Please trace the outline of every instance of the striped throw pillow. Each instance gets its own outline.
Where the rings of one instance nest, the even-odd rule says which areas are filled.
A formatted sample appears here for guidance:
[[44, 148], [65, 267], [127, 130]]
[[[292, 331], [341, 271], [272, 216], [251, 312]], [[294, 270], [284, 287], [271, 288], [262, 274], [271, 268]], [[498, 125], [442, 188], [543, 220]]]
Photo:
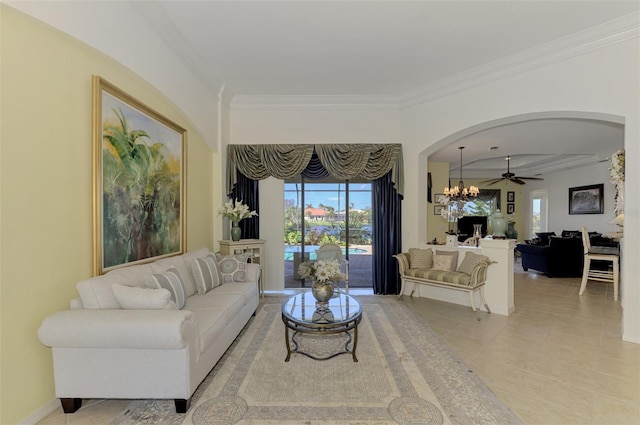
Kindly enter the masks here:
[[222, 283], [221, 275], [218, 269], [215, 257], [212, 253], [204, 257], [196, 258], [192, 260], [192, 271], [195, 279], [196, 287], [198, 294], [204, 294]]
[[147, 275], [146, 278], [147, 285], [151, 288], [163, 288], [168, 290], [171, 294], [171, 298], [175, 303], [178, 309], [183, 309], [186, 300], [184, 286], [177, 268], [172, 267], [161, 274], [155, 274]]

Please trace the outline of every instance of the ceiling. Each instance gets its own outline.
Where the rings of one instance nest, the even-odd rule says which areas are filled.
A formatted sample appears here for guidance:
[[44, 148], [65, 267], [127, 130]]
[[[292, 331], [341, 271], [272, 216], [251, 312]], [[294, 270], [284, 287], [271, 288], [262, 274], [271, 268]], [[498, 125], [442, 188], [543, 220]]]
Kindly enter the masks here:
[[[301, 1], [262, 1], [258, 2], [184, 1], [141, 2], [137, 8], [156, 28], [185, 60], [213, 87], [221, 82], [236, 95], [322, 96], [347, 95], [402, 97], [440, 80], [570, 35], [639, 10], [638, 1]], [[604, 122], [572, 119], [545, 119], [500, 126], [466, 136], [430, 156], [430, 160], [449, 162], [453, 177], [459, 173], [459, 146], [466, 146], [464, 173], [467, 177], [494, 178], [506, 172], [505, 156], [510, 155], [511, 170], [519, 176], [536, 176], [602, 161], [623, 145], [623, 126]]]
[[140, 12], [213, 88], [222, 82], [237, 95], [401, 95], [444, 78], [629, 14], [639, 10], [638, 1], [583, 1], [579, 0], [561, 1], [467, 1], [450, 0], [446, 1], [144, 1], [135, 3]]
[[[565, 41], [582, 34], [596, 33], [612, 21], [639, 12], [640, 4], [637, 0], [566, 1], [534, 0], [511, 1], [457, 0], [435, 1], [356, 1], [304, 1], [126, 0], [133, 14], [137, 13], [175, 53], [183, 63], [216, 94], [222, 88], [235, 98], [263, 96], [328, 96], [330, 104], [334, 96], [389, 97], [398, 101], [453, 76], [459, 77], [487, 66], [501, 67], [500, 60], [547, 47], [560, 48]], [[571, 119], [546, 119], [499, 126], [465, 136], [430, 156], [430, 160], [450, 162], [452, 175], [457, 175], [459, 160], [458, 146], [464, 145], [464, 176], [492, 178], [506, 172], [505, 156], [512, 156], [511, 168], [518, 176], [533, 176], [604, 160], [623, 145], [623, 127], [605, 122]], [[37, 16], [38, 9], [69, 17], [76, 22], [95, 22], [94, 14], [110, 7], [119, 14], [122, 3], [90, 0], [86, 2], [48, 1], [8, 1], [16, 7]], [[85, 31], [101, 31], [100, 26], [85, 26]], [[489, 151], [490, 146], [499, 146], [497, 151]]]

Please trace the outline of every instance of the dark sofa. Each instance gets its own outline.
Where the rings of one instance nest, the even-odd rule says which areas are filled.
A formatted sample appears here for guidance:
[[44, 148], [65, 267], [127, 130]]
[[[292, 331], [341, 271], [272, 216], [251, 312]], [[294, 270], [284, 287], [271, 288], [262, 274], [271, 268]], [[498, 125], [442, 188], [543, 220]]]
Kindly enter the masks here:
[[[583, 272], [584, 258], [584, 248], [580, 231], [572, 231], [564, 230], [559, 238], [553, 232], [537, 233], [536, 239], [525, 244], [518, 244], [515, 249], [521, 253], [523, 271], [531, 269], [539, 271], [550, 277], [581, 277]], [[618, 247], [616, 243], [596, 232], [589, 232], [591, 246], [601, 246]], [[604, 262], [592, 261], [591, 266], [593, 268], [606, 270], [608, 264]]]
[[578, 277], [582, 276], [584, 260], [583, 244], [580, 238], [574, 237], [549, 237], [549, 245], [540, 245], [518, 244], [516, 248], [521, 254], [522, 266], [524, 271], [531, 269], [539, 271], [545, 274], [549, 277]]

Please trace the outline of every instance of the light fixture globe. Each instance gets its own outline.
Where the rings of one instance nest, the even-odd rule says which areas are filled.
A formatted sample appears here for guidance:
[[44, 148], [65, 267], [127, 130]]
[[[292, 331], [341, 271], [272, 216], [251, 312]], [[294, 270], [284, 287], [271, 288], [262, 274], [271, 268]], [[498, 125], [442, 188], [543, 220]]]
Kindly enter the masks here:
[[460, 150], [460, 179], [458, 185], [451, 188], [446, 186], [444, 189], [444, 195], [448, 197], [450, 202], [466, 202], [469, 197], [476, 197], [479, 195], [479, 191], [478, 187], [473, 185], [468, 188], [465, 187], [462, 178], [462, 170], [463, 166], [462, 155], [462, 150], [466, 147], [462, 146], [457, 148]]

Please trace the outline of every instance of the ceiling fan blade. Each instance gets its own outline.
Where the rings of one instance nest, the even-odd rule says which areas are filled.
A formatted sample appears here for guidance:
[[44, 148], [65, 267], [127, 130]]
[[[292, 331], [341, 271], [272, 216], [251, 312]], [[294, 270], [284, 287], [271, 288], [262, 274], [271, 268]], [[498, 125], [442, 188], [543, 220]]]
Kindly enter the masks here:
[[483, 183], [496, 182], [501, 180], [505, 178], [503, 177], [498, 177], [500, 178], [496, 178], [488, 179], [480, 181], [480, 183]]
[[543, 178], [531, 177], [519, 177], [519, 176], [516, 178], [520, 179], [525, 180], [523, 179], [530, 180], [544, 180]]
[[519, 180], [521, 179], [517, 177], [513, 177], [509, 180], [511, 181], [518, 184], [523, 185], [525, 184], [525, 182], [521, 180]]
[[486, 181], [490, 183], [487, 183], [488, 187], [489, 186], [501, 181], [505, 179], [501, 178], [497, 178], [499, 179], [489, 180]]

